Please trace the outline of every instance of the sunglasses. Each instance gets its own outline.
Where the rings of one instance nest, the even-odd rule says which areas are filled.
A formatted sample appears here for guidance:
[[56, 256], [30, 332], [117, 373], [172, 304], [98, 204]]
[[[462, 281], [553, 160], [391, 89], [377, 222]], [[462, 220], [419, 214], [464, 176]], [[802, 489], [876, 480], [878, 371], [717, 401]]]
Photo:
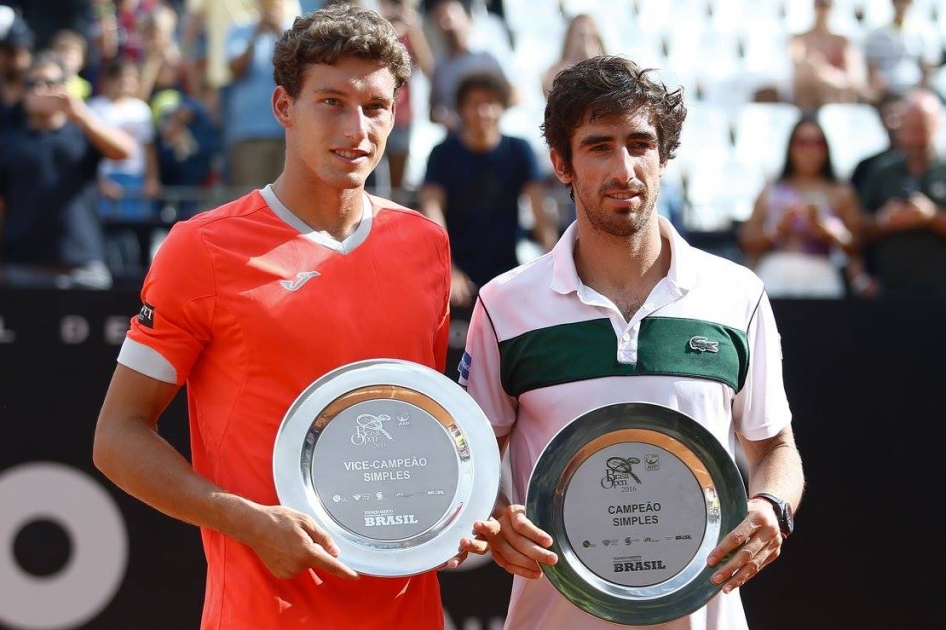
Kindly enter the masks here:
[[31, 79], [24, 81], [25, 88], [32, 89], [41, 86], [48, 88], [59, 86], [65, 83], [63, 79], [54, 80], [44, 79]]

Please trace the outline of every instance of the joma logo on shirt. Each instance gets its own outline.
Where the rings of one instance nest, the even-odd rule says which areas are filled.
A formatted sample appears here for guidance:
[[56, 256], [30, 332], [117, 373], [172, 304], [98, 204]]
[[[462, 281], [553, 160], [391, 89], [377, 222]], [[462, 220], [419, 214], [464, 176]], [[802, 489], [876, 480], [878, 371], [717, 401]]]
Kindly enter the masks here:
[[304, 271], [296, 274], [296, 280], [284, 280], [280, 281], [280, 285], [287, 290], [295, 292], [303, 286], [309, 279], [322, 275], [317, 271]]

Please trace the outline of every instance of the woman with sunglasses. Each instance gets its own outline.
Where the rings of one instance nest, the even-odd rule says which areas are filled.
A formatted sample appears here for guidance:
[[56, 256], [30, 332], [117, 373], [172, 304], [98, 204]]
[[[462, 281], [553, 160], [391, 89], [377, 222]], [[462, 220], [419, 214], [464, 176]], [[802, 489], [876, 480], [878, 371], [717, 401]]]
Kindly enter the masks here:
[[863, 277], [863, 266], [859, 253], [859, 204], [854, 188], [836, 178], [824, 132], [814, 116], [801, 116], [790, 133], [783, 170], [776, 180], [767, 184], [757, 197], [752, 215], [741, 228], [739, 235], [740, 244], [758, 275], [762, 278], [770, 297], [841, 298], [846, 292], [842, 270], [847, 272], [852, 292], [861, 295], [870, 293], [871, 287], [852, 280]]

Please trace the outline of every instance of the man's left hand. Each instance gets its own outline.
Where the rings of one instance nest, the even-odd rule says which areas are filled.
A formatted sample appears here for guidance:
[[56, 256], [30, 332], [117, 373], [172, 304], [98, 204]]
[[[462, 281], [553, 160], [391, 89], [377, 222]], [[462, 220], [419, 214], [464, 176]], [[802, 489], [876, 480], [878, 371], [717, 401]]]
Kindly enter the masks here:
[[725, 594], [745, 584], [780, 555], [783, 538], [774, 512], [771, 505], [763, 499], [753, 499], [748, 502], [748, 513], [745, 519], [714, 548], [706, 561], [709, 566], [714, 567], [724, 560], [727, 560], [712, 576], [713, 583], [723, 585], [722, 589]]

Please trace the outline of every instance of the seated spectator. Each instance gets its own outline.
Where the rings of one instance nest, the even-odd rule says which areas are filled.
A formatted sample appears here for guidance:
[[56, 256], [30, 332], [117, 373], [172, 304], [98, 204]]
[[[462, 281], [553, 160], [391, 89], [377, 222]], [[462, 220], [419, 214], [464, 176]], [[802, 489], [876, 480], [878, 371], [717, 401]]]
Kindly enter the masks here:
[[905, 98], [901, 123], [896, 132], [896, 150], [875, 166], [864, 189], [862, 204], [865, 212], [865, 232], [872, 272], [879, 283], [881, 295], [900, 298], [946, 300], [946, 178], [946, 158], [937, 152], [935, 138], [941, 115], [940, 98], [930, 90], [920, 88], [909, 92]]
[[460, 125], [457, 131], [449, 133], [445, 140], [433, 148], [428, 159], [426, 176], [420, 192], [421, 211], [445, 227], [449, 236], [453, 261], [453, 283], [451, 289], [451, 302], [457, 306], [470, 306], [479, 288], [492, 278], [518, 265], [517, 246], [523, 235], [520, 225], [519, 206], [520, 196], [527, 195], [534, 220], [534, 237], [544, 251], [549, 251], [557, 240], [558, 234], [555, 224], [545, 212], [541, 175], [535, 153], [527, 140], [501, 134], [500, 120], [509, 103], [509, 86], [502, 77], [489, 73], [475, 73], [462, 80], [456, 96]]
[[88, 51], [88, 43], [83, 36], [73, 30], [61, 29], [54, 34], [51, 43], [50, 48], [59, 55], [67, 75], [66, 84], [66, 91], [84, 100], [88, 100], [92, 95], [94, 90], [91, 83], [80, 75], [86, 64]]
[[851, 103], [864, 99], [868, 93], [865, 61], [861, 50], [845, 36], [831, 31], [829, 25], [829, 16], [834, 0], [814, 0], [815, 20], [811, 30], [792, 36], [789, 43], [789, 52], [793, 68], [793, 102], [805, 111], [813, 111], [826, 103]]
[[869, 33], [864, 44], [868, 70], [869, 83], [874, 94], [879, 95], [889, 91], [901, 96], [913, 88], [927, 86], [933, 69], [941, 62], [942, 51], [936, 31], [927, 23], [919, 19], [913, 19], [908, 15], [913, 0], [892, 0], [895, 15], [890, 23]]
[[[438, 0], [430, 3], [429, 16], [443, 41], [444, 51], [435, 57], [433, 74], [430, 87], [430, 121], [446, 125], [450, 129], [456, 129], [459, 124], [456, 101], [457, 88], [464, 77], [471, 73], [488, 72], [509, 79], [500, 61], [489, 50], [475, 50], [471, 48], [470, 37], [473, 24], [469, 9], [459, 0]], [[510, 105], [518, 104], [520, 98], [518, 90], [512, 86]]]
[[[825, 136], [815, 117], [803, 116], [791, 131], [782, 173], [777, 180], [765, 186], [757, 197], [752, 215], [740, 229], [739, 242], [771, 297], [809, 298], [842, 298], [846, 293], [841, 270], [833, 257], [842, 252], [848, 255], [847, 269], [851, 278], [858, 277], [864, 270], [858, 254], [859, 212], [857, 195], [849, 185], [838, 181], [834, 173]], [[861, 291], [868, 291], [870, 287], [856, 287]]]
[[97, 211], [96, 178], [101, 159], [125, 160], [134, 153], [134, 141], [120, 129], [107, 125], [95, 116], [82, 100], [66, 93], [64, 85], [66, 76], [57, 55], [48, 51], [39, 55], [25, 74], [26, 95], [23, 102], [28, 121], [24, 126], [4, 134], [0, 154], [0, 257], [2, 281], [11, 286], [39, 286], [105, 289], [111, 286], [111, 274], [105, 262], [103, 227]]
[[604, 42], [594, 17], [588, 14], [577, 14], [570, 19], [563, 41], [562, 53], [558, 61], [546, 70], [541, 77], [543, 93], [548, 94], [555, 76], [562, 70], [571, 66], [578, 62], [594, 56], [606, 54]]
[[139, 93], [140, 77], [137, 65], [129, 59], [119, 58], [112, 61], [105, 67], [102, 77], [102, 94], [89, 99], [89, 109], [105, 123], [123, 130], [134, 140], [134, 150], [131, 156], [122, 160], [105, 159], [101, 162], [99, 170], [99, 188], [101, 196], [100, 211], [103, 217], [112, 217], [127, 220], [147, 220], [153, 217], [153, 200], [160, 192], [160, 180], [154, 142], [154, 128], [151, 110], [146, 102], [135, 96]]

